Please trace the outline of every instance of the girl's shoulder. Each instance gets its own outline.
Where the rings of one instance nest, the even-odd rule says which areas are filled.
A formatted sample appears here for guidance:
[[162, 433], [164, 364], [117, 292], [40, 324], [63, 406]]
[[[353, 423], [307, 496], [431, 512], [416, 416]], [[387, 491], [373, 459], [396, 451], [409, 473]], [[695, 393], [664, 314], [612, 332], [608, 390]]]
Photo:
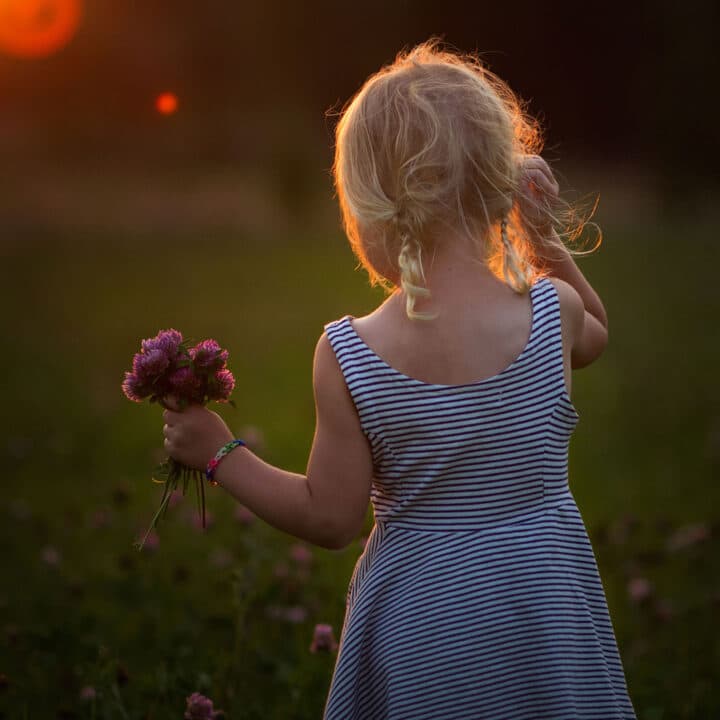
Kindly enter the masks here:
[[393, 300], [392, 294], [373, 310], [362, 316], [355, 316], [347, 314], [326, 324], [325, 327], [346, 323], [350, 324], [352, 328], [356, 333], [369, 340], [382, 340], [387, 331], [387, 326], [392, 319], [392, 314], [390, 305]]
[[582, 299], [578, 292], [570, 283], [555, 276], [549, 276], [545, 279], [550, 282], [556, 291], [560, 308], [560, 319], [563, 337], [563, 344], [568, 344], [572, 348], [581, 333], [584, 323], [585, 307]]

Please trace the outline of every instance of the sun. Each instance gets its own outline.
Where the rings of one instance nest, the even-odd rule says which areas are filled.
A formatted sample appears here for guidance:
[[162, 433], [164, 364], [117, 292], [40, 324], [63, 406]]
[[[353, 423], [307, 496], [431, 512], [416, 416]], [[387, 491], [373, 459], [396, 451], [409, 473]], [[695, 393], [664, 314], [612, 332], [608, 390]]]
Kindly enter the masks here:
[[24, 58], [46, 57], [58, 51], [68, 44], [76, 32], [82, 13], [82, 0], [0, 0], [0, 51], [13, 56]]

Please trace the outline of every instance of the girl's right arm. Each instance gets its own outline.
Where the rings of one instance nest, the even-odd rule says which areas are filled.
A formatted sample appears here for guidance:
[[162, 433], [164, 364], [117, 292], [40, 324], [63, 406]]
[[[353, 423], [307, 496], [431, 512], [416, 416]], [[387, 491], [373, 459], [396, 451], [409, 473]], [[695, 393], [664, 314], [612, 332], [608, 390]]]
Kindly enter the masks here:
[[545, 197], [558, 197], [559, 187], [551, 169], [540, 155], [521, 156], [521, 184], [518, 200], [524, 213], [539, 222], [533, 240], [550, 274], [560, 282], [553, 283], [557, 288], [561, 309], [561, 321], [571, 345], [571, 368], [576, 369], [585, 367], [595, 361], [605, 349], [608, 339], [608, 324], [606, 311], [600, 298], [586, 279], [551, 225], [543, 222]]
[[604, 306], [597, 293], [586, 279], [567, 250], [553, 231], [555, 243], [540, 241], [546, 267], [552, 276], [561, 282], [554, 283], [558, 291], [561, 308], [561, 315], [565, 316], [571, 329], [571, 360], [573, 370], [586, 367], [596, 360], [603, 352], [608, 342], [608, 321]]

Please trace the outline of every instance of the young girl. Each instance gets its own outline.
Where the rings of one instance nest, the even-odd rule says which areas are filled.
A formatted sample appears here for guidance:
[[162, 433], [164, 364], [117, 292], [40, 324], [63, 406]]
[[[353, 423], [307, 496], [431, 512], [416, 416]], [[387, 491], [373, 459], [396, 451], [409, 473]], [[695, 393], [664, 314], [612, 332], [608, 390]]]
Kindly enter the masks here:
[[[387, 299], [368, 316], [330, 321], [317, 344], [313, 368], [317, 424], [306, 476], [276, 468], [241, 446], [221, 457], [213, 480], [275, 528], [326, 548], [343, 548], [360, 533], [371, 500], [376, 520], [349, 584], [339, 649], [324, 716], [325, 720], [458, 719], [537, 720], [635, 718], [594, 554], [568, 483], [568, 444], [579, 417], [571, 401], [571, 369], [587, 366], [599, 357], [608, 342], [604, 305], [576, 266], [555, 229], [563, 228], [557, 182], [540, 156], [540, 132], [509, 88], [472, 56], [447, 51], [433, 38], [398, 57], [368, 80], [345, 109], [338, 125], [334, 171], [344, 227], [354, 250], [371, 277], [391, 290]], [[198, 405], [181, 411], [165, 410], [165, 449], [180, 462], [203, 470], [233, 435], [218, 414]]]

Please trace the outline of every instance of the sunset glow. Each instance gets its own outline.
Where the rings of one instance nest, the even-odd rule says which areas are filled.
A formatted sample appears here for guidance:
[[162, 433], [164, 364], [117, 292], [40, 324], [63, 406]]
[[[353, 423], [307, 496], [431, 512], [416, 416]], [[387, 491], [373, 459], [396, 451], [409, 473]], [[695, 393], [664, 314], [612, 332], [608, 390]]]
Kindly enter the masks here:
[[170, 115], [176, 112], [178, 107], [178, 98], [173, 92], [163, 92], [157, 96], [155, 103], [156, 109], [160, 114], [166, 115]]
[[82, 11], [81, 0], [0, 0], [0, 51], [13, 56], [27, 58], [45, 57], [58, 51], [67, 45], [75, 34], [81, 18]]

